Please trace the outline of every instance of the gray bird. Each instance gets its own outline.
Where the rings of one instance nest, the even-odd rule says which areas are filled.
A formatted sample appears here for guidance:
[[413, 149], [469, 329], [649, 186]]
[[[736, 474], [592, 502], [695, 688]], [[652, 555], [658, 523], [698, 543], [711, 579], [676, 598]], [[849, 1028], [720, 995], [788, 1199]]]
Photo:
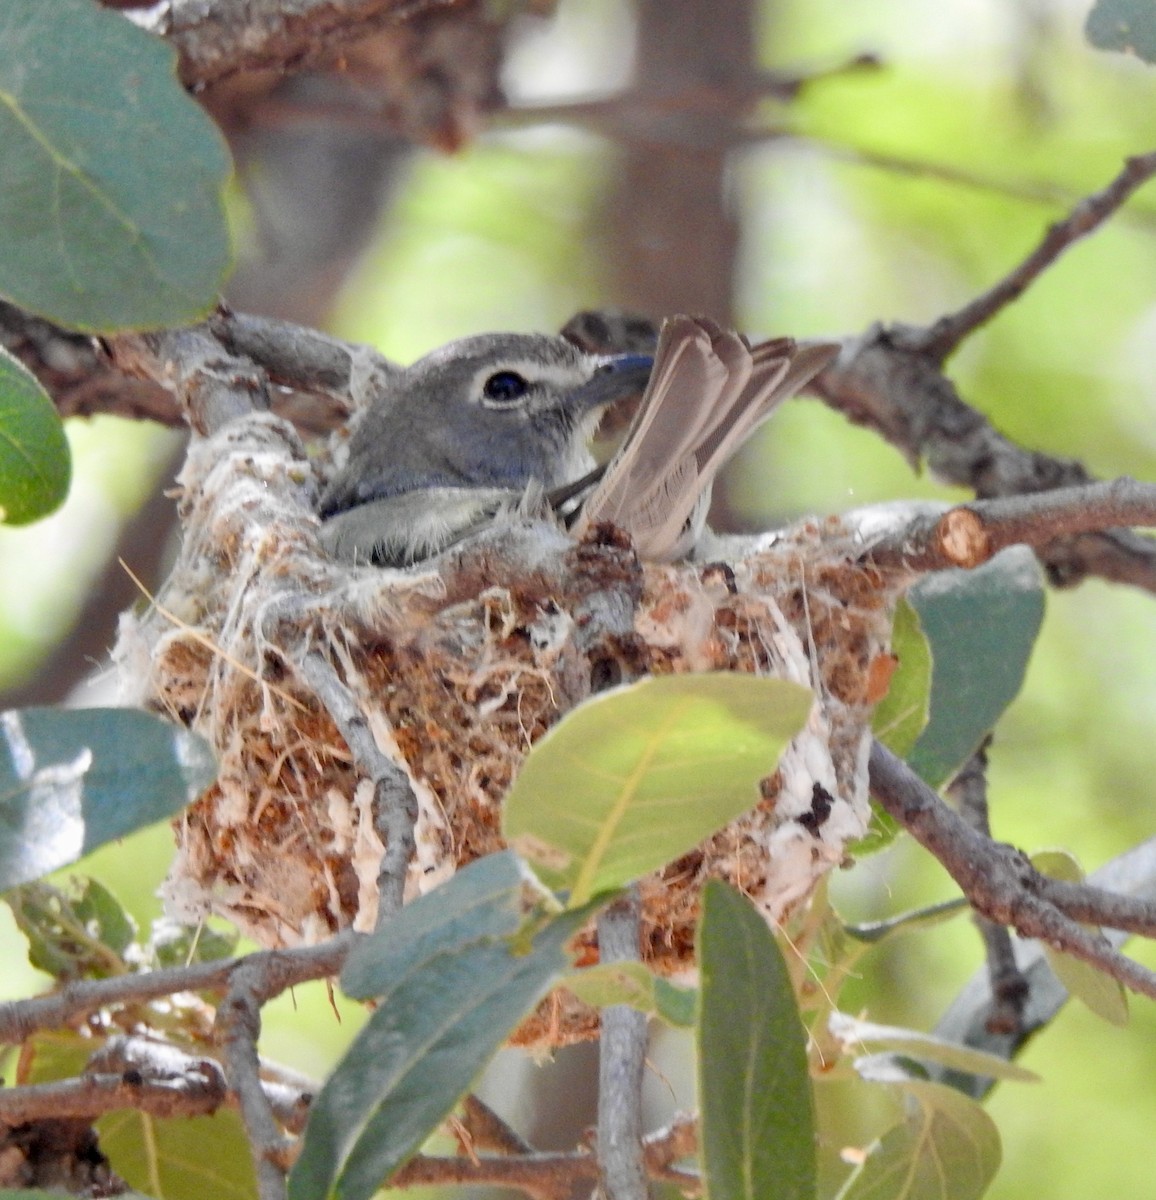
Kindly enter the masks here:
[[595, 465], [587, 445], [603, 411], [615, 401], [643, 391], [653, 361], [648, 355], [600, 356], [586, 353], [562, 337], [530, 334], [487, 334], [454, 341], [392, 376], [354, 432], [347, 461], [321, 497], [322, 543], [340, 560], [403, 566], [438, 552], [489, 520], [502, 507], [515, 507], [528, 492], [549, 493], [586, 475]]
[[[575, 521], [579, 535], [597, 522], [610, 522], [630, 533], [641, 556], [662, 561], [687, 555], [702, 530], [715, 473], [779, 402], [802, 387], [833, 358], [839, 347], [778, 339], [755, 346], [701, 318], [675, 317], [664, 324], [654, 360], [636, 355], [610, 357], [587, 354], [559, 336], [490, 334], [449, 344], [396, 375], [353, 433], [348, 461], [322, 496], [323, 541], [336, 558], [404, 566], [445, 548], [527, 494], [586, 495]], [[641, 389], [650, 378], [631, 428], [600, 480], [586, 444], [607, 405]]]

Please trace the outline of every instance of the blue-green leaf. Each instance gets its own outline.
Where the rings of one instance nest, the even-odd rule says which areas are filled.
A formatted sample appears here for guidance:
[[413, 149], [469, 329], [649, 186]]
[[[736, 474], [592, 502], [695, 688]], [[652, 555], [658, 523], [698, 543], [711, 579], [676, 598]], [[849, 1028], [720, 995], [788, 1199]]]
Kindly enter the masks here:
[[214, 304], [231, 259], [222, 193], [231, 167], [223, 140], [206, 113], [188, 96], [176, 78], [174, 49], [119, 14], [89, 0], [6, 0], [0, 8], [0, 218], [0, 292], [20, 306], [68, 326], [90, 330], [169, 325], [194, 320]]
[[922, 581], [910, 594], [932, 652], [933, 664], [929, 721], [907, 759], [914, 770], [934, 788], [943, 785], [971, 756], [1020, 689], [1044, 613], [1044, 593], [1040, 569], [1031, 549], [1019, 545], [1003, 551], [978, 569], [939, 572]]
[[570, 966], [565, 947], [590, 915], [591, 909], [571, 911], [552, 918], [544, 914], [509, 854], [470, 865], [440, 888], [410, 905], [359, 949], [345, 976], [360, 995], [367, 988], [378, 996], [378, 1007], [314, 1102], [301, 1154], [289, 1178], [289, 1200], [314, 1200], [334, 1194], [346, 1200], [366, 1200], [417, 1150], [470, 1085], [474, 1078], [523, 1016]]
[[1086, 20], [1085, 33], [1090, 43], [1100, 49], [1134, 54], [1148, 63], [1156, 62], [1156, 5], [1150, 0], [1095, 0]]
[[33, 708], [0, 713], [0, 892], [73, 862], [96, 847], [170, 815], [195, 798], [215, 777], [216, 767], [207, 744], [199, 737], [145, 712], [128, 709], [63, 710], [48, 708]]
[[702, 1124], [701, 1141], [707, 1194], [713, 1200], [814, 1200], [816, 1193], [816, 1156], [812, 1094], [807, 1065], [806, 1037], [784, 960], [765, 920], [748, 900], [726, 885], [711, 880], [704, 891], [698, 950], [701, 980], [698, 1049], [699, 1100]]

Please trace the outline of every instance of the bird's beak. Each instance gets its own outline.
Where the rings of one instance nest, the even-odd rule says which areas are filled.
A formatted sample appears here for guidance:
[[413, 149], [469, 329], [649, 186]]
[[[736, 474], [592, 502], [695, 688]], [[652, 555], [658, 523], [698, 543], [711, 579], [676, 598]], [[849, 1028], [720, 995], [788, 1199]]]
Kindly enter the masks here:
[[614, 403], [640, 394], [645, 390], [653, 364], [653, 359], [650, 355], [626, 354], [604, 358], [590, 379], [567, 397], [567, 403], [575, 413], [593, 414]]

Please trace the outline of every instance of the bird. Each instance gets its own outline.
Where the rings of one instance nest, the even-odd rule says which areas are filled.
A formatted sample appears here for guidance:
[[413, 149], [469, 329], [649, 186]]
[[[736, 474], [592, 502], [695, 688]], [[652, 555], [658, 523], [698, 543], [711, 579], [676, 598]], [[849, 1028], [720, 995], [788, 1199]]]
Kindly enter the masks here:
[[587, 475], [596, 463], [587, 445], [604, 410], [612, 403], [643, 391], [654, 360], [648, 355], [597, 355], [581, 350], [563, 337], [540, 334], [503, 333], [478, 335], [454, 341], [390, 376], [351, 436], [347, 460], [323, 492], [319, 507], [322, 544], [338, 560], [394, 566], [412, 565], [452, 545], [491, 520], [499, 509], [517, 507], [528, 494], [542, 496]]
[[[579, 537], [607, 521], [627, 532], [641, 557], [665, 562], [689, 554], [703, 528], [713, 479], [721, 466], [782, 400], [807, 384], [838, 352], [838, 345], [777, 338], [756, 345], [702, 317], [676, 316], [664, 322], [654, 355], [591, 355], [563, 337], [540, 334], [484, 334], [452, 342], [392, 376], [354, 431], [346, 460], [321, 497], [322, 542], [335, 559], [407, 567], [451, 546], [528, 497], [548, 498]], [[642, 397], [632, 424], [606, 467], [596, 467], [587, 444], [608, 407], [641, 391]]]

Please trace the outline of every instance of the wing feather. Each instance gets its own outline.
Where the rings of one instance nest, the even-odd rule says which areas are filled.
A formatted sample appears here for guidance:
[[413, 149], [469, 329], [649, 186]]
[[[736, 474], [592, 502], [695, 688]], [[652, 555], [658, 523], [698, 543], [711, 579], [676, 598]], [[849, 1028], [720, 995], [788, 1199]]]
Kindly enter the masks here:
[[643, 557], [664, 559], [685, 551], [699, 530], [694, 527], [688, 540], [687, 526], [702, 523], [714, 475], [778, 403], [800, 389], [833, 358], [839, 347], [824, 343], [800, 344], [789, 338], [776, 338], [752, 347], [736, 333], [724, 331], [708, 319], [677, 316], [664, 323], [649, 384], [632, 424], [602, 479], [585, 502], [575, 528], [580, 533], [594, 523], [608, 521], [628, 531]]

